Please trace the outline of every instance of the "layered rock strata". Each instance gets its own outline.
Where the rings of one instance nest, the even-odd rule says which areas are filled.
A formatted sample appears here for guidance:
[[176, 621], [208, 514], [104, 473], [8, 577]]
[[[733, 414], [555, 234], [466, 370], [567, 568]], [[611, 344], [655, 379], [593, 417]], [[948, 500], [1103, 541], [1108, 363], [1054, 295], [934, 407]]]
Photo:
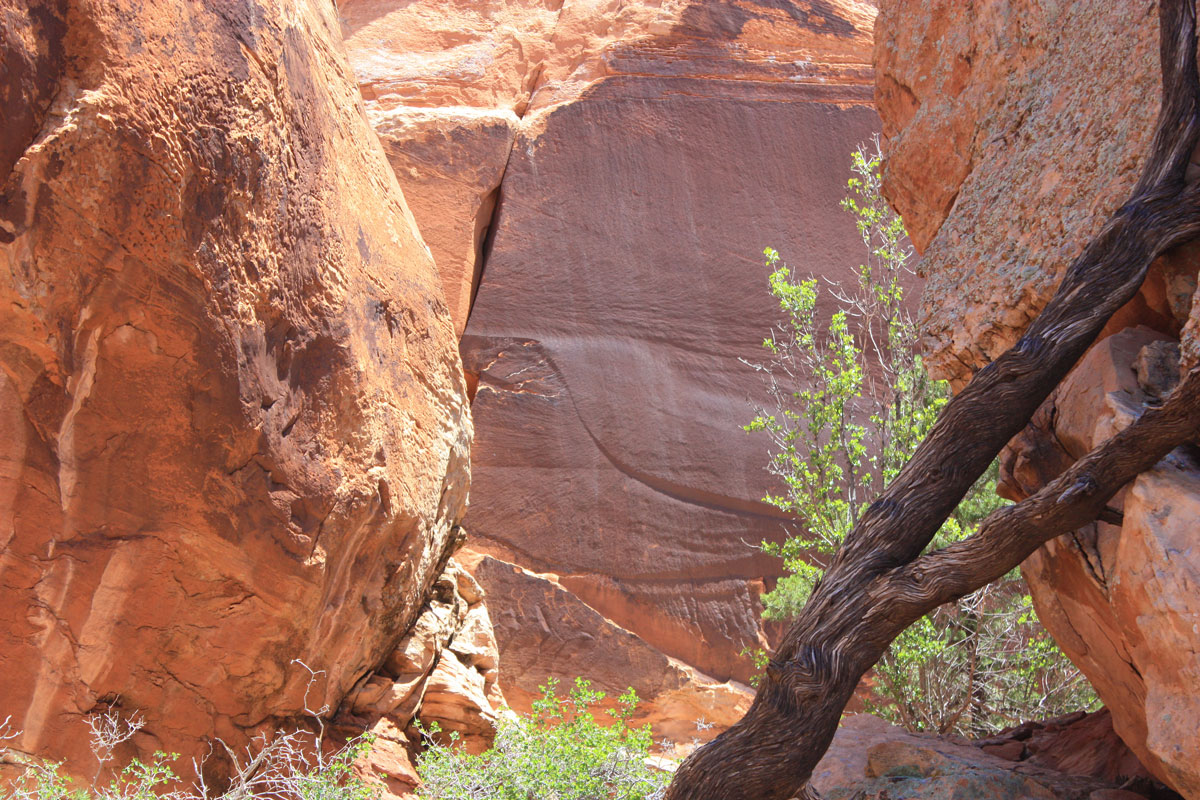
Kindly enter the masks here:
[[333, 708], [413, 623], [443, 565], [466, 501], [471, 423], [454, 331], [430, 257], [360, 103], [330, 2], [161, 3], [37, 0], [0, 3], [6, 124], [0, 172], [0, 637], [0, 712], [22, 736], [10, 744], [94, 775], [84, 717], [111, 708], [144, 714], [145, 726], [117, 758], [163, 750], [199, 757], [213, 735], [238, 748], [253, 732], [300, 724], [308, 709]]
[[[765, 443], [743, 434], [757, 378], [740, 359], [757, 360], [777, 310], [767, 292], [760, 252], [771, 244], [801, 271], [844, 280], [860, 258], [858, 234], [836, 205], [845, 192], [850, 150], [875, 131], [867, 53], [874, 7], [864, 2], [668, 0], [664, 2], [462, 3], [449, 0], [343, 0], [340, 12], [368, 111], [435, 255], [460, 331], [464, 363], [476, 387], [471, 546], [519, 569], [517, 574], [491, 565], [477, 575], [488, 592], [501, 652], [501, 683], [517, 706], [550, 674], [585, 674], [612, 659], [558, 660], [545, 668], [521, 642], [584, 639], [591, 625], [637, 641], [648, 673], [627, 675], [619, 687], [642, 684], [666, 703], [689, 668], [706, 687], [747, 680], [753, 669], [743, 650], [762, 644], [757, 595], [779, 565], [755, 552], [758, 541], [780, 537], [784, 520], [759, 501], [767, 488]], [[562, 614], [547, 631], [541, 620]]]
[[[927, 277], [923, 321], [930, 366], [959, 386], [978, 368], [1012, 344], [1048, 299], [1068, 264], [1131, 191], [1150, 143], [1159, 97], [1157, 4], [1149, 0], [1091, 3], [1038, 4], [1015, 0], [978, 4], [883, 1], [876, 26], [877, 101], [889, 141], [884, 190], [908, 221]], [[1069, 656], [1081, 667], [1111, 710], [1115, 730], [1155, 775], [1189, 798], [1200, 797], [1199, 697], [1200, 553], [1191, 534], [1200, 497], [1200, 470], [1193, 452], [1184, 447], [1124, 490], [1101, 522], [1048, 544], [1024, 565], [1040, 617]], [[1157, 260], [1137, 297], [1115, 315], [1098, 342], [1004, 454], [1004, 490], [1016, 499], [1034, 491], [1075, 459], [1120, 429], [1170, 389], [1180, 368], [1198, 361], [1195, 244]]]

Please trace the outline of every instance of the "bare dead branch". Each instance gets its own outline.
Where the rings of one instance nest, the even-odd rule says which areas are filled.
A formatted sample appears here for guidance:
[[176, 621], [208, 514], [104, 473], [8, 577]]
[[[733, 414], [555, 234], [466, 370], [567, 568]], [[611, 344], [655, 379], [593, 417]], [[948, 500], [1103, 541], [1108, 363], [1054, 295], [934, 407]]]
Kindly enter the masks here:
[[90, 715], [85, 719], [91, 733], [91, 749], [98, 762], [97, 770], [94, 780], [99, 778], [107, 763], [113, 760], [115, 749], [121, 744], [129, 740], [145, 726], [144, 716], [136, 711], [126, 718], [122, 718], [115, 702], [105, 710]]

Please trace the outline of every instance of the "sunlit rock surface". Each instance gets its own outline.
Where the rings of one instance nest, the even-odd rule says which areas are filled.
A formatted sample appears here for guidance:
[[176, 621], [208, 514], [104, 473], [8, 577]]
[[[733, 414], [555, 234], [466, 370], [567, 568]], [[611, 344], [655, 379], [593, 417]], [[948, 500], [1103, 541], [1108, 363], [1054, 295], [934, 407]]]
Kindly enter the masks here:
[[[877, 101], [888, 141], [885, 192], [909, 222], [927, 280], [922, 321], [931, 366], [960, 387], [978, 368], [1010, 346], [1047, 301], [1070, 261], [1130, 193], [1148, 149], [1160, 99], [1157, 4], [1150, 1], [1037, 3], [1014, 0], [978, 4], [884, 0], [876, 26]], [[1194, 531], [1200, 499], [1200, 472], [1194, 450], [1183, 447], [1117, 496], [1107, 520], [1049, 543], [1024, 565], [1040, 616], [1069, 656], [1082, 668], [1112, 711], [1114, 728], [1153, 773], [1189, 798], [1200, 797], [1200, 661], [1200, 588]], [[1199, 260], [1193, 243], [1157, 261], [1137, 297], [1114, 317], [1095, 346], [1004, 455], [1004, 490], [1017, 499], [1032, 492], [1166, 395], [1182, 366], [1196, 364], [1198, 316], [1192, 303]]]
[[10, 715], [18, 749], [68, 761], [72, 771], [95, 774], [83, 716], [113, 707], [122, 715], [140, 711], [147, 724], [118, 758], [166, 749], [188, 758], [206, 753], [213, 735], [238, 748], [256, 731], [295, 726], [312, 710], [336, 707], [349, 689], [384, 657], [416, 617], [444, 561], [466, 501], [471, 423], [454, 330], [430, 259], [380, 145], [364, 118], [333, 7], [327, 2], [170, 3], [11, 1], [0, 3], [5, 127], [0, 176], [0, 674], [0, 721]]

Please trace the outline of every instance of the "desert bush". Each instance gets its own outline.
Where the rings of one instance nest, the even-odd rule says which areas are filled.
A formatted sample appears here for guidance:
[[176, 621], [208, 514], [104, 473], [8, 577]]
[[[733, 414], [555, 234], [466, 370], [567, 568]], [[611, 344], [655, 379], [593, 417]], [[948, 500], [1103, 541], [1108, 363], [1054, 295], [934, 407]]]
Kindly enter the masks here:
[[578, 679], [567, 697], [559, 697], [553, 679], [542, 687], [543, 696], [533, 704], [531, 715], [503, 717], [498, 724], [493, 747], [479, 756], [469, 754], [450, 744], [438, 744], [433, 727], [425, 731], [426, 748], [418, 760], [418, 773], [424, 784], [418, 795], [425, 800], [647, 800], [661, 795], [667, 776], [646, 765], [651, 741], [649, 727], [632, 727], [629, 722], [638, 702], [632, 689], [618, 699], [617, 706], [605, 712], [612, 720], [605, 726], [594, 720], [605, 694], [591, 688], [589, 681]]
[[[3, 743], [16, 737], [6, 723], [0, 727], [0, 759], [17, 765], [19, 774], [0, 794], [2, 800], [214, 800], [369, 800], [378, 793], [354, 772], [353, 763], [370, 747], [370, 737], [360, 737], [329, 754], [322, 748], [323, 728], [318, 717], [316, 733], [300, 730], [260, 737], [240, 752], [217, 740], [228, 758], [231, 776], [226, 788], [220, 791], [205, 785], [202, 778], [187, 789], [173, 767], [179, 756], [158, 751], [147, 761], [134, 758], [105, 782], [99, 779], [115, 760], [116, 748], [143, 727], [143, 720], [138, 713], [122, 718], [113, 707], [86, 719], [91, 732], [91, 747], [99, 766], [91, 782], [83, 783], [69, 777], [65, 763], [40, 759], [9, 750]], [[197, 776], [203, 775], [202, 763], [194, 763], [193, 770]]]
[[[762, 344], [770, 354], [764, 363], [752, 365], [763, 375], [770, 400], [744, 428], [770, 438], [768, 470], [779, 479], [782, 490], [763, 499], [797, 518], [783, 542], [762, 542], [761, 549], [782, 559], [785, 574], [763, 598], [766, 618], [787, 619], [800, 611], [823, 572], [823, 564], [837, 549], [865, 509], [902, 468], [950, 398], [948, 385], [930, 378], [920, 357], [917, 327], [904, 302], [904, 285], [912, 256], [902, 221], [881, 197], [878, 141], [872, 151], [861, 147], [853, 154], [850, 194], [841, 205], [852, 214], [868, 254], [851, 287], [830, 282], [823, 290], [817, 278], [798, 276], [771, 247], [765, 250], [770, 292], [779, 303], [785, 319]], [[869, 709], [910, 729], [982, 735], [1027, 718], [1053, 716], [1097, 704], [1090, 687], [1037, 621], [1021, 575], [1016, 570], [997, 583], [940, 608], [909, 628], [893, 643], [875, 669], [868, 696]], [[993, 464], [938, 533], [930, 547], [940, 547], [970, 535], [985, 516], [1004, 503], [995, 493], [998, 468]], [[822, 306], [833, 306], [826, 319]]]

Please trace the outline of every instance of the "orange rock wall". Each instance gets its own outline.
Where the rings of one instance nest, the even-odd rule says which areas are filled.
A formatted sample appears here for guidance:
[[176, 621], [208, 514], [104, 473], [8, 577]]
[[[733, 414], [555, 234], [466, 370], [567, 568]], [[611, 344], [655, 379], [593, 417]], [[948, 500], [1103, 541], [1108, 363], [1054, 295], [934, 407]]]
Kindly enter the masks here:
[[[930, 366], [960, 387], [981, 366], [1011, 345], [1049, 298], [1070, 261], [1130, 193], [1149, 145], [1159, 101], [1157, 4], [1149, 0], [1050, 3], [1004, 0], [971, 3], [883, 0], [876, 24], [876, 98], [888, 141], [884, 191], [904, 216], [922, 255], [925, 288], [922, 322]], [[1154, 773], [1190, 799], [1200, 797], [1200, 706], [1200, 549], [1185, 541], [1200, 494], [1200, 463], [1181, 449], [1135, 482], [1114, 503], [1123, 524], [1100, 523], [1048, 544], [1023, 565], [1041, 618], [1111, 708], [1115, 730]], [[1180, 364], [1196, 363], [1200, 317], [1193, 304], [1200, 250], [1193, 244], [1157, 261], [1138, 296], [1114, 317], [1098, 343], [1004, 454], [1004, 490], [1014, 497], [1026, 496], [1155, 402]]]
[[[766, 289], [761, 250], [771, 244], [800, 269], [835, 279], [849, 278], [862, 247], [851, 220], [839, 210], [852, 148], [876, 131], [867, 61], [874, 8], [871, 3], [744, 0], [501, 2], [343, 0], [341, 10], [350, 54], [367, 106], [439, 268], [460, 331], [465, 367], [476, 385], [470, 547], [490, 555], [481, 573], [501, 652], [501, 686], [520, 705], [545, 677], [593, 676], [609, 692], [634, 684], [663, 699], [687, 684], [705, 696], [725, 696], [724, 681], [749, 679], [753, 667], [740, 651], [761, 645], [758, 593], [779, 568], [753, 545], [782, 534], [782, 518], [759, 500], [767, 489], [765, 443], [739, 430], [751, 416], [757, 377], [740, 359], [757, 360], [777, 310]], [[623, 671], [588, 628], [600, 624], [605, 642], [637, 640], [638, 665]]]
[[[926, 279], [922, 325], [929, 362], [941, 375], [957, 383], [1011, 345], [1047, 301], [1072, 258], [1130, 193], [1152, 134], [1159, 96], [1156, 4], [1150, 0], [1050, 4], [1013, 0], [974, 3], [882, 1], [876, 27], [877, 102], [888, 143], [884, 190], [907, 221]], [[1188, 314], [1196, 285], [1193, 259], [1163, 259], [1117, 325], [1146, 322], [1177, 335]]]
[[357, 764], [369, 779], [392, 797], [410, 797], [420, 782], [415, 767], [425, 735], [412, 724], [418, 716], [428, 730], [437, 725], [443, 744], [452, 741], [476, 754], [489, 748], [495, 737], [495, 729], [506, 704], [498, 684], [498, 653], [492, 625], [481, 587], [453, 558], [432, 586], [432, 592], [415, 622], [390, 654], [348, 694], [333, 722], [336, 739], [344, 740], [367, 731], [375, 738], [370, 748]]
[[[147, 723], [130, 750], [203, 753], [213, 733], [236, 747], [254, 730], [288, 724], [308, 708], [335, 707], [358, 678], [382, 660], [415, 618], [444, 562], [466, 500], [471, 422], [454, 330], [429, 256], [362, 107], [343, 49], [335, 10], [329, 2], [147, 3], [119, 0], [4, 0], [0, 5], [5, 125], [0, 163], [0, 703], [0, 717], [22, 732], [14, 747], [61, 759], [91, 775], [84, 715], [111, 707], [144, 713]], [[297, 659], [318, 673], [307, 700], [308, 673]]]

